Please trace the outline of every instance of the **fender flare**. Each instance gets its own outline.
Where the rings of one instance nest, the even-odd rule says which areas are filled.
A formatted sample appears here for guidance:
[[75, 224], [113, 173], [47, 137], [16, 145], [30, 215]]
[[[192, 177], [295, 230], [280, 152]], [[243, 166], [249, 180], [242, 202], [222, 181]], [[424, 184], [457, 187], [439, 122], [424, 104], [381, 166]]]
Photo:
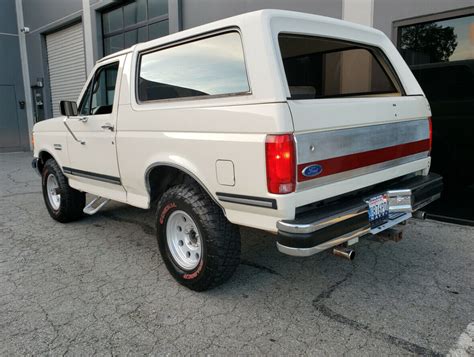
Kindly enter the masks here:
[[[42, 161], [41, 156], [44, 152], [45, 153], [52, 157], [55, 160], [61, 169], [61, 170], [63, 173], [64, 174], [63, 168], [61, 164], [58, 160], [56, 156], [52, 154], [49, 150], [45, 149], [42, 149], [38, 150], [38, 157], [36, 157]], [[45, 162], [42, 163], [45, 164]]]
[[225, 209], [221, 204], [214, 196], [211, 192], [197, 176], [189, 170], [178, 164], [170, 162], [156, 162], [149, 165], [145, 171], [145, 185], [149, 198], [151, 195], [151, 188], [149, 182], [149, 177], [150, 173], [154, 168], [162, 166], [165, 167], [171, 167], [181, 171], [189, 176], [198, 183], [201, 187], [209, 196], [222, 210], [225, 216], [226, 214]]

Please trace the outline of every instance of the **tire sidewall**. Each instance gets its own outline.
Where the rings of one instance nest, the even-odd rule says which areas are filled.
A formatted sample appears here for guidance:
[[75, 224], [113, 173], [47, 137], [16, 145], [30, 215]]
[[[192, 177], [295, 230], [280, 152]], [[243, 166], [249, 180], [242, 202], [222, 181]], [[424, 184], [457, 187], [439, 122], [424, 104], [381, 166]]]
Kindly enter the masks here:
[[63, 195], [61, 194], [60, 204], [58, 209], [56, 210], [52, 207], [49, 198], [47, 190], [47, 180], [50, 174], [53, 174], [57, 182], [58, 182], [59, 190], [63, 191], [60, 178], [58, 174], [54, 168], [48, 162], [44, 167], [42, 174], [42, 188], [44, 200], [47, 208], [50, 214], [55, 217], [59, 216], [64, 205], [63, 201], [64, 199]]
[[[191, 205], [181, 198], [177, 197], [170, 198], [160, 204], [157, 210], [157, 239], [160, 252], [167, 267], [175, 279], [186, 285], [198, 282], [204, 276], [204, 272], [207, 266], [207, 260], [206, 231], [201, 222], [200, 218]], [[185, 270], [178, 265], [172, 256], [168, 245], [166, 233], [166, 228], [168, 220], [172, 213], [179, 210], [184, 211], [192, 218], [198, 229], [201, 239], [202, 250], [199, 264], [196, 268], [189, 270]]]

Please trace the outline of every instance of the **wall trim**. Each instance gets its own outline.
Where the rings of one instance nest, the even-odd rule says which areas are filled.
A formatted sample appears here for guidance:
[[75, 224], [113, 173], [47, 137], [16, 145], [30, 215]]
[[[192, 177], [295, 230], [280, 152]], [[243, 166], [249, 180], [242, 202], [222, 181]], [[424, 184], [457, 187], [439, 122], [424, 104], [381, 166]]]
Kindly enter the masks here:
[[19, 36], [18, 34], [10, 33], [0, 32], [0, 35], [11, 36]]
[[[18, 35], [20, 53], [20, 57], [22, 73], [23, 84], [25, 99], [25, 109], [27, 120], [28, 133], [29, 143], [28, 147], [33, 151], [32, 138], [32, 133], [34, 122], [32, 94], [31, 93], [31, 87], [28, 63], [28, 59], [26, 41], [26, 36], [24, 32], [23, 32]], [[16, 9], [17, 23], [19, 29], [24, 28], [24, 20], [23, 11], [22, 0], [15, 0]]]
[[83, 9], [83, 13], [82, 17], [83, 21], [84, 48], [85, 53], [86, 79], [94, 66], [93, 38], [92, 31], [91, 17], [90, 0], [82, 0]]
[[363, 25], [369, 26], [373, 27], [374, 11], [374, 0], [361, 0], [357, 1], [351, 0], [342, 0], [342, 19]]
[[168, 0], [168, 12], [169, 30], [169, 34], [175, 33], [180, 31], [183, 29], [182, 24], [182, 1], [180, 0]]
[[82, 10], [79, 10], [61, 18], [55, 20], [45, 25], [39, 27], [33, 30], [30, 30], [29, 34], [34, 34], [32, 33], [40, 32], [43, 34], [47, 34], [51, 32], [53, 32], [60, 29], [61, 27], [65, 27], [70, 24], [78, 21], [78, 18], [81, 22], [82, 20]]

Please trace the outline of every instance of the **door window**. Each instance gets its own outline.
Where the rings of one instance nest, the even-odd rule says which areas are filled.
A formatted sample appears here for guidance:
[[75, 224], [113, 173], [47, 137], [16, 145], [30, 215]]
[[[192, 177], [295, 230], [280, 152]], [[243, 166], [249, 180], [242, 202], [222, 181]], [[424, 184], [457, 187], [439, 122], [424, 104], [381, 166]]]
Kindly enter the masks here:
[[90, 113], [90, 103], [91, 89], [93, 81], [90, 82], [88, 86], [86, 92], [85, 92], [79, 105], [78, 114], [81, 115], [89, 115]]
[[113, 104], [117, 77], [119, 64], [114, 62], [113, 64], [107, 65], [98, 69], [93, 80], [89, 85], [84, 95], [79, 107], [79, 115], [93, 115], [108, 114], [112, 113]]

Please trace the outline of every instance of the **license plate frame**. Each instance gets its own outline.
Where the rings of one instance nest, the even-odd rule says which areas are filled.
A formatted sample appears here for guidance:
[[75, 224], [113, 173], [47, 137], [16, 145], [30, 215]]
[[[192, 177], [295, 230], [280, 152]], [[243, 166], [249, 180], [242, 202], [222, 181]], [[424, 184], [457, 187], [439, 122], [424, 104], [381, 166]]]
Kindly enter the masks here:
[[368, 205], [368, 216], [370, 225], [372, 228], [376, 227], [385, 223], [389, 220], [389, 213], [388, 196], [385, 194], [382, 194], [371, 197], [366, 201]]

